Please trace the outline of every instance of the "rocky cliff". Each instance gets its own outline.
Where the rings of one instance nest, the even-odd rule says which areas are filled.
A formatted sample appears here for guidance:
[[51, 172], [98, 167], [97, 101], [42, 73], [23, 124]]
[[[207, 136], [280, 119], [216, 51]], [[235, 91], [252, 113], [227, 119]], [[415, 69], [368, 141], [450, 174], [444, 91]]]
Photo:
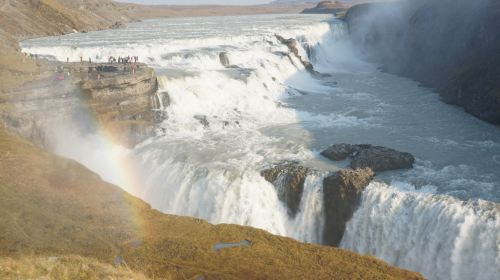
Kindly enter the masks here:
[[288, 213], [291, 217], [295, 217], [298, 212], [302, 198], [306, 177], [312, 171], [308, 168], [302, 166], [295, 162], [286, 162], [265, 170], [261, 171], [261, 174], [266, 180], [274, 185], [278, 194], [278, 198], [287, 205]]
[[325, 178], [323, 184], [325, 216], [325, 223], [323, 236], [324, 244], [335, 246], [339, 245], [345, 232], [346, 224], [352, 217], [359, 204], [362, 193], [374, 177], [374, 172], [368, 168], [353, 170], [348, 169], [337, 172]]
[[404, 1], [388, 3], [362, 4], [349, 9], [345, 19], [348, 23], [352, 40], [368, 59], [383, 64], [385, 71], [411, 78], [438, 90], [442, 97], [443, 101], [463, 107], [468, 112], [482, 119], [500, 125], [500, 33], [497, 28], [500, 24], [500, 2], [493, 0], [447, 0], [439, 1], [425, 0], [423, 1]]
[[124, 144], [126, 146], [133, 146], [139, 142], [152, 135], [154, 122], [161, 120], [154, 113], [154, 109], [160, 109], [160, 104], [166, 102], [159, 102], [158, 97], [156, 94], [158, 87], [157, 77], [154, 70], [144, 65], [139, 65], [139, 69], [133, 73], [129, 71], [122, 72], [121, 69], [113, 73], [100, 73], [100, 78], [88, 78], [80, 80], [77, 84], [82, 93], [83, 100], [88, 107], [95, 115], [98, 119], [98, 122], [107, 128], [110, 134], [114, 137], [116, 142]]
[[[152, 134], [155, 118], [153, 110], [157, 108], [159, 102], [156, 95], [157, 87], [157, 80], [154, 70], [142, 64], [135, 73], [119, 70], [112, 72], [99, 74], [99, 79], [95, 68], [99, 65], [84, 63], [51, 63], [47, 70], [40, 74], [43, 78], [30, 82], [19, 88], [5, 91], [0, 97], [0, 123], [27, 139], [46, 147], [51, 147], [50, 134], [59, 127], [67, 125], [77, 126], [80, 131], [91, 122], [99, 127], [93, 129], [104, 128], [109, 136], [113, 137], [115, 142], [127, 146], [133, 146]], [[89, 74], [89, 68], [95, 70]]]

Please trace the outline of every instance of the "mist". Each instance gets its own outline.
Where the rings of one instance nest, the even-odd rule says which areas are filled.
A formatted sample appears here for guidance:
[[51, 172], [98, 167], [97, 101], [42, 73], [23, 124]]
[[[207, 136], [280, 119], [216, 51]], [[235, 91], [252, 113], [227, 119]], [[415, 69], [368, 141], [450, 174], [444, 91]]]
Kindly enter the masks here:
[[[491, 61], [500, 62], [499, 48], [500, 44], [500, 36], [497, 28], [500, 24], [499, 19], [499, 1], [487, 0], [472, 1], [466, 0], [445, 0], [441, 1], [425, 0], [408, 0], [390, 3], [362, 4], [350, 10], [345, 18], [349, 25], [351, 38], [358, 51], [364, 58], [381, 65], [382, 69], [388, 72], [409, 77], [437, 90], [446, 102], [464, 107], [467, 112], [494, 123], [500, 123], [500, 115], [497, 104], [498, 92], [494, 89], [499, 87], [495, 77], [499, 72]], [[482, 71], [488, 76], [477, 75], [478, 71]]]

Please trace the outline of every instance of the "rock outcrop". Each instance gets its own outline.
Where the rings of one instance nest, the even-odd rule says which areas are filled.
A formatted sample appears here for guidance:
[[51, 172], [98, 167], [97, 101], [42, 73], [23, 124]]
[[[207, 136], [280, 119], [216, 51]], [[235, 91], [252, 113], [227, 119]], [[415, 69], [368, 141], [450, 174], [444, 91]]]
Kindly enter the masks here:
[[354, 170], [348, 169], [339, 171], [324, 179], [323, 185], [323, 189], [325, 216], [325, 223], [323, 235], [323, 243], [332, 246], [338, 246], [344, 235], [346, 223], [351, 219], [354, 212], [359, 204], [361, 195], [363, 191], [370, 183], [374, 176], [374, 172], [368, 168]]
[[229, 58], [227, 53], [226, 52], [222, 52], [220, 53], [219, 54], [219, 59], [221, 64], [225, 67], [226, 67], [226, 68], [231, 66]]
[[[28, 139], [45, 147], [50, 147], [52, 143], [48, 139], [47, 134], [62, 125], [77, 125], [83, 122], [92, 122], [97, 121], [97, 125], [107, 130], [109, 136], [113, 137], [115, 142], [130, 147], [142, 141], [153, 134], [153, 126], [156, 121], [154, 110], [159, 102], [156, 93], [158, 85], [154, 70], [142, 64], [135, 74], [128, 71], [100, 73], [100, 78], [96, 78], [95, 65], [90, 66], [88, 63], [72, 63], [68, 64], [54, 63], [53, 68], [59, 69], [56, 73], [48, 71], [43, 79], [29, 84], [20, 89], [4, 92], [0, 99], [0, 123]], [[91, 72], [87, 71], [91, 67], [95, 70]]]
[[321, 152], [321, 155], [331, 160], [337, 161], [341, 161], [346, 159], [354, 153], [354, 149], [353, 145], [347, 144], [336, 144], [331, 146], [325, 150]]
[[500, 2], [495, 0], [443, 0], [439, 1], [424, 0], [422, 1], [397, 1], [389, 3], [372, 3], [355, 6], [348, 11], [345, 19], [349, 26], [350, 35], [353, 42], [371, 61], [383, 64], [385, 71], [411, 78], [422, 83], [426, 86], [436, 88], [445, 102], [463, 107], [468, 112], [486, 121], [500, 125], [500, 61], [500, 33], [497, 28], [500, 24]]
[[349, 158], [351, 159], [351, 167], [355, 169], [362, 168], [369, 168], [374, 171], [378, 172], [402, 169], [407, 169], [412, 168], [415, 161], [415, 159], [411, 154], [394, 150], [389, 148], [379, 146], [367, 145], [369, 144], [361, 145], [337, 144], [330, 147], [321, 153], [322, 156], [335, 161], [340, 161]]
[[201, 125], [205, 128], [209, 128], [210, 124], [208, 120], [206, 115], [195, 115], [194, 118], [195, 119], [199, 121]]
[[260, 173], [264, 178], [275, 186], [280, 200], [288, 206], [288, 213], [292, 218], [298, 213], [304, 188], [304, 184], [307, 176], [311, 171], [310, 169], [302, 166], [295, 162], [288, 163], [283, 163], [269, 169], [264, 170]]
[[156, 93], [158, 86], [157, 79], [153, 69], [141, 64], [135, 73], [131, 73], [130, 71], [105, 74], [103, 73], [100, 79], [93, 78], [80, 80], [79, 85], [83, 92], [83, 96], [91, 110], [95, 113], [98, 118], [100, 123], [109, 129], [116, 141], [127, 146], [133, 146], [139, 142], [152, 135], [154, 122], [155, 122], [154, 105], [158, 103]]
[[279, 35], [275, 35], [275, 36], [279, 42], [286, 46], [287, 46], [290, 51], [301, 63], [307, 71], [313, 74], [318, 74], [314, 69], [314, 68], [311, 62], [305, 59], [300, 55], [297, 40], [292, 38], [286, 39], [283, 37]]

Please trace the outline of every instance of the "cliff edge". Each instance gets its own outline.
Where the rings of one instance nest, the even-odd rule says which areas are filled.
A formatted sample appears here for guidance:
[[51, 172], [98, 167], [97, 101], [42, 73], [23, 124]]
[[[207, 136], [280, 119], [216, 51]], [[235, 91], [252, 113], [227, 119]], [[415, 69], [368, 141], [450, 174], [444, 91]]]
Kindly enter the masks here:
[[[73, 127], [78, 131], [93, 133], [92, 129], [104, 129], [106, 134], [111, 137], [115, 143], [128, 147], [132, 147], [153, 135], [154, 125], [158, 120], [154, 110], [159, 108], [160, 103], [156, 94], [158, 86], [157, 79], [153, 69], [143, 64], [137, 64], [133, 72], [130, 66], [125, 66], [116, 64], [64, 63], [44, 61], [44, 70], [37, 74], [37, 80], [26, 82], [21, 86], [4, 90], [0, 95], [0, 124], [39, 145], [50, 149], [57, 144], [51, 134], [61, 128]], [[97, 126], [92, 128], [88, 125]]]

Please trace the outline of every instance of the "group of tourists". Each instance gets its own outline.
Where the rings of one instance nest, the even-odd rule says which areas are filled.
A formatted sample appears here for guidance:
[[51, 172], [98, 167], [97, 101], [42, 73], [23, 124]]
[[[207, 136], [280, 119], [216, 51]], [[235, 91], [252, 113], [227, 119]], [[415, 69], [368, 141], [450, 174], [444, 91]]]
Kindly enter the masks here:
[[[137, 56], [130, 56], [126, 57], [118, 57], [118, 63], [126, 65], [124, 64], [134, 63], [138, 63], [139, 59], [139, 57]], [[115, 58], [111, 56], [110, 59], [110, 60], [113, 59], [115, 63], [116, 61], [116, 59]], [[112, 61], [111, 63], [113, 63]]]
[[[111, 56], [107, 58], [109, 64], [114, 64], [118, 63], [118, 66], [102, 64], [101, 65], [97, 64], [95, 67], [91, 65], [88, 68], [88, 78], [96, 78], [100, 80], [104, 72], [112, 73], [113, 72], [117, 73], [121, 68], [125, 73], [127, 72], [135, 74], [139, 68], [138, 62], [140, 57], [136, 56], [118, 57]], [[57, 80], [65, 80], [66, 74], [64, 70], [62, 71], [58, 67], [56, 72], [58, 73]], [[83, 56], [80, 56], [80, 63], [84, 64], [84, 60]], [[88, 57], [88, 63], [92, 65], [92, 57]], [[35, 56], [30, 54], [26, 53], [25, 54], [26, 57], [33, 57]], [[66, 60], [68, 64], [70, 61], [69, 56]], [[67, 74], [69, 77], [71, 70], [68, 70]], [[96, 60], [99, 60], [99, 56], [96, 56]], [[123, 67], [119, 67], [120, 64]], [[80, 71], [82, 70], [80, 67]]]
[[[109, 56], [108, 59], [108, 63], [114, 64], [115, 63], [123, 64], [124, 65], [128, 64], [137, 63], [139, 62], [139, 57], [137, 56], [132, 56], [122, 57], [120, 56], [117, 58], [113, 56]], [[80, 62], [83, 63], [84, 61], [83, 56], [80, 56]], [[89, 63], [92, 63], [92, 57], [89, 57], [88, 60]], [[96, 56], [96, 60], [99, 59], [99, 56]], [[67, 62], [69, 62], [69, 56], [67, 59]]]

